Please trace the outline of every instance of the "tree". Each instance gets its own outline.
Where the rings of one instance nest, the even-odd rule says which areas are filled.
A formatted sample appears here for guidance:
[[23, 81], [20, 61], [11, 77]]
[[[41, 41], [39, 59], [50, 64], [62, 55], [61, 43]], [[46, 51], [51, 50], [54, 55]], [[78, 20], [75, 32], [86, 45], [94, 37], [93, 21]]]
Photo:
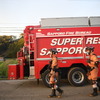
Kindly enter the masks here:
[[3, 56], [3, 53], [7, 50], [9, 46], [9, 41], [10, 43], [13, 39], [12, 40], [12, 36], [0, 36], [0, 56]]
[[24, 39], [22, 38], [19, 39], [10, 44], [6, 54], [6, 57], [15, 58], [16, 58], [17, 53], [20, 49], [21, 48], [23, 47], [24, 43]]
[[17, 54], [17, 53], [20, 49], [21, 48], [22, 48], [24, 44], [24, 40], [22, 35], [20, 39], [15, 39], [15, 37], [13, 36], [0, 36], [0, 56], [12, 58], [15, 58]]

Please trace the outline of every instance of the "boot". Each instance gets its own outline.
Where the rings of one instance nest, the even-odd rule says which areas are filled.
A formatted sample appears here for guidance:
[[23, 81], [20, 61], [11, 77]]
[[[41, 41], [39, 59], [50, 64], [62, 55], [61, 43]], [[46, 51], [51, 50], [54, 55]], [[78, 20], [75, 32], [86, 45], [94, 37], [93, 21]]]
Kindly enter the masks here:
[[59, 93], [57, 97], [60, 98], [62, 96], [63, 92], [63, 89], [62, 91], [59, 87], [56, 89]]
[[97, 82], [98, 90], [99, 88], [98, 92], [100, 92], [100, 82]]
[[54, 97], [56, 97], [56, 90], [54, 89], [52, 89], [52, 91], [51, 95], [48, 96], [49, 98]]
[[100, 92], [100, 87], [98, 87], [98, 92]]
[[93, 93], [90, 94], [91, 97], [96, 96], [98, 95], [97, 88], [93, 88]]

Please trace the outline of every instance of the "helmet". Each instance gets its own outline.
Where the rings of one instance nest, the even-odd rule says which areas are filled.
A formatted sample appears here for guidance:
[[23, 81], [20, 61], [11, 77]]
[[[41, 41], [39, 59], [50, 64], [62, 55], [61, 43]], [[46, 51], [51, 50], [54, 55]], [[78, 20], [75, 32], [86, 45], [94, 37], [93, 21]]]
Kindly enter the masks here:
[[55, 49], [57, 48], [51, 48], [50, 51], [51, 52], [54, 54], [58, 53], [59, 52]]
[[87, 50], [94, 51], [94, 47], [90, 46], [88, 47], [86, 47], [86, 52]]
[[94, 47], [90, 46], [91, 47], [86, 47], [86, 51], [87, 55], [90, 55], [92, 51], [93, 52], [94, 51]]

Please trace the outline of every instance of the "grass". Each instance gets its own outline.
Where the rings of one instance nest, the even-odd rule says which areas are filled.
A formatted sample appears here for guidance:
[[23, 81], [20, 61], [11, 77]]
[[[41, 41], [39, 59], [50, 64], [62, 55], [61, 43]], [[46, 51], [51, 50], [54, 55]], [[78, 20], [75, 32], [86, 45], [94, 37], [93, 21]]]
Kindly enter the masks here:
[[4, 79], [8, 77], [8, 65], [11, 64], [17, 64], [17, 60], [15, 58], [13, 59], [7, 59], [4, 61], [0, 61], [0, 79]]

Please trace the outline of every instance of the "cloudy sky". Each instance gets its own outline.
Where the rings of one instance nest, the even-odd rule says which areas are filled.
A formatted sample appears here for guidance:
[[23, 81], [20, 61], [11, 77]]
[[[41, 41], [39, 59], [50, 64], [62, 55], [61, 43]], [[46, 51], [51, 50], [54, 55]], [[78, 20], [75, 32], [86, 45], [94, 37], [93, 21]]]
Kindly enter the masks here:
[[1, 30], [0, 31], [0, 35], [5, 34], [12, 34], [10, 33], [2, 32], [6, 30], [5, 29], [1, 27], [24, 27], [28, 25], [40, 24], [39, 23], [39, 22], [41, 19], [42, 18], [60, 17], [83, 17], [96, 16], [100, 16], [100, 0], [0, 0], [0, 26]]

